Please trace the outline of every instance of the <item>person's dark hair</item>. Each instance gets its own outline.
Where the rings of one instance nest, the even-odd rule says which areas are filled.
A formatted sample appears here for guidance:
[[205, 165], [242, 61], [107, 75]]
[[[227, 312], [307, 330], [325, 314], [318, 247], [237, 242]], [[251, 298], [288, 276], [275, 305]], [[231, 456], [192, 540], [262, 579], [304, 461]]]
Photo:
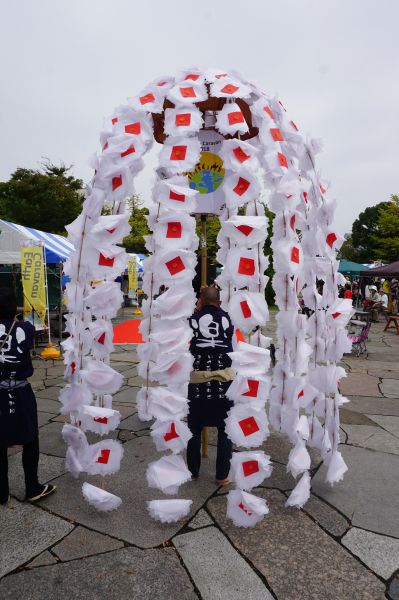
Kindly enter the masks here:
[[0, 319], [12, 319], [15, 317], [17, 310], [17, 301], [15, 296], [13, 292], [10, 288], [0, 288]]
[[213, 287], [205, 287], [201, 289], [201, 295], [200, 293], [201, 301], [202, 299], [204, 305], [214, 305], [218, 306], [220, 301], [220, 296], [219, 291], [217, 288]]
[[351, 284], [350, 283], [346, 283], [345, 285], [345, 289], [348, 290], [352, 289], [351, 288]]

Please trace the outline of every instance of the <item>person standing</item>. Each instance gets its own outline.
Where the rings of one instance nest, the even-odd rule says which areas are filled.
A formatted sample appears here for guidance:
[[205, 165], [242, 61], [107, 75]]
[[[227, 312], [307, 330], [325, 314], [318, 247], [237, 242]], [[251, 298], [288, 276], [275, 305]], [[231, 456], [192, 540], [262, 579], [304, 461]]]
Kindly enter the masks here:
[[8, 467], [8, 448], [15, 445], [23, 445], [22, 460], [25, 478], [26, 499], [35, 502], [55, 491], [56, 486], [39, 484], [38, 478], [39, 446], [37, 412], [36, 399], [31, 386], [26, 379], [33, 374], [33, 367], [30, 352], [34, 341], [35, 329], [32, 324], [16, 320], [17, 305], [15, 296], [10, 289], [0, 287], [0, 504], [7, 505], [9, 498]]
[[193, 479], [198, 479], [201, 462], [201, 435], [203, 427], [216, 427], [218, 431], [216, 466], [216, 484], [225, 485], [229, 483], [228, 478], [232, 453], [232, 443], [225, 431], [225, 421], [228, 411], [234, 403], [226, 398], [226, 392], [234, 376], [234, 372], [231, 368], [231, 360], [227, 354], [233, 351], [232, 344], [234, 329], [228, 314], [220, 308], [219, 291], [216, 287], [206, 287], [201, 290], [196, 312], [190, 317], [189, 322], [193, 332], [193, 336], [190, 346], [190, 351], [194, 357], [194, 369], [191, 374], [188, 392], [189, 405], [188, 426], [192, 434], [187, 447], [187, 463]]

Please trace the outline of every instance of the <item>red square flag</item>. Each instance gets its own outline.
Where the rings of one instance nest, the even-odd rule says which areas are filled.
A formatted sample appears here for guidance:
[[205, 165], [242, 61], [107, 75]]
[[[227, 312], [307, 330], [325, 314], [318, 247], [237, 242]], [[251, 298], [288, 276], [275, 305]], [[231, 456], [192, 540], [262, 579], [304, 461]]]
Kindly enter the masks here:
[[255, 433], [259, 431], [259, 427], [257, 423], [255, 418], [252, 416], [242, 420], [238, 423], [243, 433], [246, 437]]
[[252, 313], [247, 301], [245, 300], [240, 302], [240, 305], [242, 312], [244, 318], [250, 318], [252, 314]]
[[169, 271], [172, 276], [177, 274], [182, 271], [186, 268], [180, 256], [176, 256], [176, 257], [166, 262], [165, 265]]
[[191, 122], [191, 114], [189, 113], [180, 113], [175, 115], [175, 125], [178, 126], [189, 126]]
[[178, 433], [177, 433], [175, 428], [175, 424], [174, 421], [171, 425], [170, 431], [165, 434], [164, 437], [165, 442], [167, 442], [171, 440], [179, 437]]
[[101, 252], [99, 255], [99, 259], [98, 264], [101, 266], [112, 267], [114, 263], [115, 258], [113, 257], [109, 258], [105, 257]]
[[183, 194], [179, 194], [171, 190], [169, 195], [169, 199], [181, 202], [184, 202], [185, 200], [185, 195]]
[[259, 381], [257, 380], [248, 380], [247, 382], [248, 388], [249, 388], [247, 392], [243, 394], [243, 396], [250, 397], [257, 397], [258, 392], [259, 388]]
[[248, 460], [242, 463], [242, 468], [244, 476], [247, 477], [258, 472], [259, 472], [259, 464], [257, 460]]
[[187, 146], [183, 145], [173, 146], [171, 152], [170, 156], [170, 160], [179, 160], [184, 161], [186, 156], [187, 150]]
[[245, 153], [242, 149], [241, 147], [238, 147], [233, 150], [233, 153], [238, 161], [241, 163], [242, 163], [249, 159], [251, 157]]
[[98, 457], [96, 462], [99, 463], [103, 464], [107, 464], [109, 459], [110, 453], [111, 452], [110, 449], [102, 449], [101, 452], [100, 456]]
[[137, 123], [131, 123], [127, 125], [126, 124], [124, 129], [126, 133], [134, 135], [140, 135], [141, 133], [141, 123], [139, 122], [135, 122]]
[[241, 111], [236, 111], [228, 113], [228, 119], [229, 125], [239, 124], [244, 122], [244, 117]]
[[242, 257], [240, 257], [238, 268], [238, 273], [244, 275], [253, 276], [255, 273], [255, 262], [253, 259]]
[[181, 238], [182, 232], [182, 226], [181, 222], [168, 222], [167, 224], [167, 228], [166, 237], [169, 238]]
[[247, 180], [241, 177], [239, 177], [239, 179], [236, 185], [233, 189], [233, 190], [237, 195], [241, 196], [247, 191], [250, 186], [250, 182]]

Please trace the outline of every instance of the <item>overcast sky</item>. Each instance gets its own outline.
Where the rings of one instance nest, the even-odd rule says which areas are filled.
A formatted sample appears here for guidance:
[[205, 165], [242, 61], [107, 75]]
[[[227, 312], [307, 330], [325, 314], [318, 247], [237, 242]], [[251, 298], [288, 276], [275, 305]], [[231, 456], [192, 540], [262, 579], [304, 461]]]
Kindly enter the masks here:
[[[277, 92], [292, 117], [304, 132], [323, 139], [325, 152], [318, 159], [325, 178], [331, 181], [331, 194], [338, 199], [336, 223], [341, 234], [350, 231], [352, 222], [364, 208], [388, 199], [391, 193], [399, 193], [399, 0], [389, 0], [216, 0], [203, 2], [186, 0], [0, 0], [1, 11], [0, 40], [0, 132], [0, 180], [7, 180], [16, 167], [37, 168], [43, 157], [73, 165], [73, 174], [87, 181], [92, 176], [87, 160], [98, 147], [98, 136], [104, 117], [112, 113], [112, 109], [140, 91], [147, 82], [160, 75], [174, 74], [184, 66], [235, 68], [273, 94]], [[138, 184], [138, 191], [149, 200], [152, 159]]]

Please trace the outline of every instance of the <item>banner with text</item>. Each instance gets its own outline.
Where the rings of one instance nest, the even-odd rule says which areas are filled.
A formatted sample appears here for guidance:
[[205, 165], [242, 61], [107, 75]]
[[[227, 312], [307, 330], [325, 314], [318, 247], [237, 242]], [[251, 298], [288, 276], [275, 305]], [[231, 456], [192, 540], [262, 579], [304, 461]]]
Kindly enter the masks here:
[[28, 247], [21, 247], [21, 268], [24, 302], [24, 319], [35, 325], [46, 325], [46, 308], [45, 268], [44, 251], [43, 246], [30, 246]]

